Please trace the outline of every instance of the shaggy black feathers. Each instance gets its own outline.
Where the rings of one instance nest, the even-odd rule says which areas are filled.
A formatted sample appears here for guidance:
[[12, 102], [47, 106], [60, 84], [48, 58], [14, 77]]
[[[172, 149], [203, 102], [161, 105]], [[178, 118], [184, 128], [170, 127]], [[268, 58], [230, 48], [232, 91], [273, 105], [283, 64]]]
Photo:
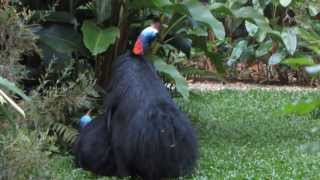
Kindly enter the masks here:
[[197, 158], [197, 139], [188, 119], [178, 108], [171, 98], [166, 88], [156, 73], [155, 69], [147, 60], [142, 57], [135, 57], [127, 54], [122, 56], [114, 63], [113, 67], [112, 82], [107, 90], [106, 101], [106, 111], [104, 115], [96, 119], [82, 130], [74, 146], [74, 151], [76, 158], [76, 163], [81, 167], [100, 175], [115, 176], [123, 177], [124, 176], [141, 177], [145, 179], [155, 180], [168, 177], [176, 177], [189, 175], [195, 167]]

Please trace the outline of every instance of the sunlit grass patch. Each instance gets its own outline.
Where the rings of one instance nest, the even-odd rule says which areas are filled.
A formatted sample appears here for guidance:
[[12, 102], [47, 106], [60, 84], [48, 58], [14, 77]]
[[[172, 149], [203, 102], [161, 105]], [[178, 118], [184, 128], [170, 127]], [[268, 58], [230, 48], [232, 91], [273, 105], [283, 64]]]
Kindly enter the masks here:
[[[282, 114], [281, 110], [283, 106], [296, 100], [303, 98], [320, 96], [320, 93], [314, 92], [286, 92], [253, 90], [251, 91], [241, 91], [223, 90], [225, 91], [207, 92], [193, 92], [189, 101], [177, 100], [182, 109], [188, 113], [198, 133], [200, 149], [200, 158], [199, 165], [194, 175], [191, 179], [263, 179], [269, 179], [273, 178], [278, 179], [316, 179], [320, 178], [320, 154], [308, 154], [301, 152], [299, 147], [304, 144], [320, 140], [320, 134], [311, 132], [313, 128], [319, 126], [320, 118], [314, 114], [304, 117]], [[53, 166], [51, 167], [55, 178], [77, 179], [98, 178], [89, 173], [78, 169], [74, 169], [72, 157], [64, 157], [56, 156], [52, 161]]]

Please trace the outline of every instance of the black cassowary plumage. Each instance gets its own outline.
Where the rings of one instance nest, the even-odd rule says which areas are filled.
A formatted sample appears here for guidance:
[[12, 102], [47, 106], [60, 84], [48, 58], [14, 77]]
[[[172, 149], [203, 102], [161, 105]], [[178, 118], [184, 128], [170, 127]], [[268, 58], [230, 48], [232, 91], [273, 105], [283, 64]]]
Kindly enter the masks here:
[[157, 74], [152, 64], [142, 57], [133, 56], [129, 53], [122, 56], [114, 63], [112, 78], [110, 85], [107, 89], [106, 102], [106, 110], [103, 116], [93, 120], [89, 125], [82, 129], [78, 138], [74, 146], [74, 151], [77, 165], [87, 170], [89, 170], [99, 175], [125, 177], [123, 176], [140, 177], [150, 180], [155, 180], [163, 178], [185, 176], [191, 174], [195, 167], [198, 153], [196, 135], [190, 123], [185, 114], [180, 111], [177, 106], [171, 98], [166, 88]]

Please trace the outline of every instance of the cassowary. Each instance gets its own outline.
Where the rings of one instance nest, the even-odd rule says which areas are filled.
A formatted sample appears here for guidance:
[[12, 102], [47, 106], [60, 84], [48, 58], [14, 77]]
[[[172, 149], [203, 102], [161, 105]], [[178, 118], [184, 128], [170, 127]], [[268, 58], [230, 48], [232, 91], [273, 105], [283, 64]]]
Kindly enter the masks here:
[[73, 148], [77, 165], [82, 168], [90, 171], [99, 175], [123, 177], [127, 176], [136, 177], [140, 177], [146, 180], [156, 180], [164, 178], [185, 176], [190, 175], [195, 167], [198, 154], [197, 140], [196, 135], [186, 115], [180, 111], [156, 72], [152, 64], [142, 56], [133, 55], [131, 52], [119, 57], [112, 66], [112, 78], [106, 90], [105, 105], [105, 112], [104, 114], [88, 123], [82, 128]]

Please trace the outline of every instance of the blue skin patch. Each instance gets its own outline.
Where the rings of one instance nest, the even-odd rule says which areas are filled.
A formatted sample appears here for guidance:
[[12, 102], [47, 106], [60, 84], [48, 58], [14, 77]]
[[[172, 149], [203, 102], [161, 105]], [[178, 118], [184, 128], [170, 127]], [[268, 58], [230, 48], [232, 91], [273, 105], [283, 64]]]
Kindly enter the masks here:
[[80, 122], [80, 127], [83, 128], [89, 124], [92, 120], [92, 119], [89, 115], [85, 115], [81, 117]]
[[141, 32], [140, 37], [139, 37], [143, 44], [143, 48], [146, 50], [150, 45], [152, 41], [154, 41], [157, 36], [158, 32], [158, 30], [152, 27], [148, 27], [146, 28]]

